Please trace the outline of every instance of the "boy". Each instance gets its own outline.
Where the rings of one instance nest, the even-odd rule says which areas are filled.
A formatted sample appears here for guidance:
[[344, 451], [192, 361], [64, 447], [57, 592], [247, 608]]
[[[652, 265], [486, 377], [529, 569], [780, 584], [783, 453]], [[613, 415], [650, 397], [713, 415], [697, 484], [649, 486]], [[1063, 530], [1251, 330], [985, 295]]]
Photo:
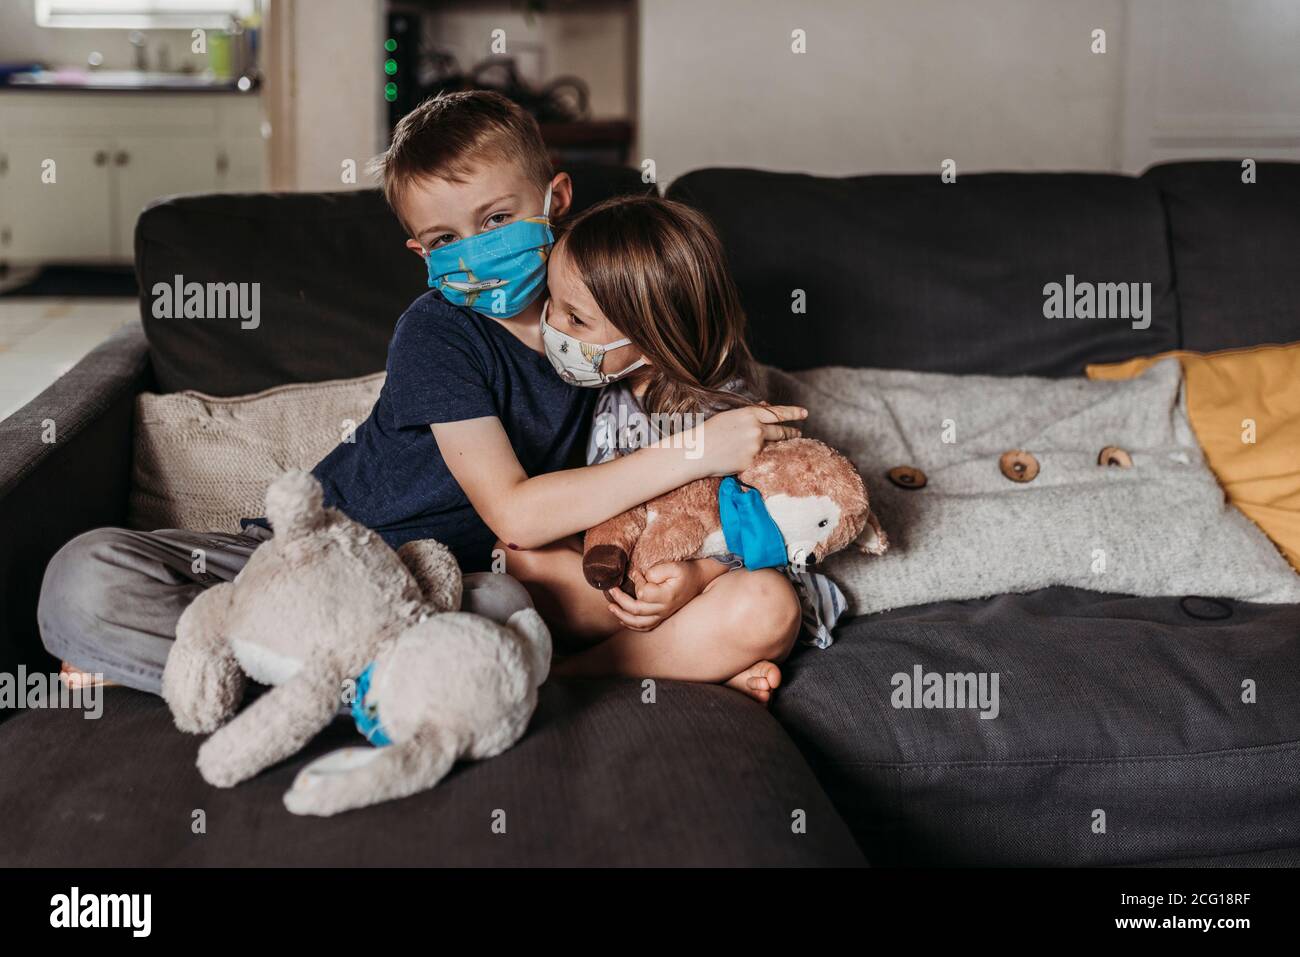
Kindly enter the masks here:
[[[486, 570], [495, 536], [477, 515], [442, 461], [431, 423], [500, 415], [520, 463], [530, 475], [562, 469], [585, 442], [595, 394], [568, 386], [520, 339], [538, 326], [545, 266], [544, 251], [519, 276], [525, 280], [472, 294], [450, 287], [418, 298], [399, 321], [390, 344], [385, 385], [369, 419], [312, 470], [324, 488], [325, 502], [375, 530], [394, 548], [410, 540], [434, 537], [452, 549], [465, 572]], [[64, 672], [76, 684], [81, 673], [98, 673], [113, 682], [156, 693], [179, 615], [204, 587], [233, 579], [259, 544], [273, 534], [261, 519], [253, 519], [237, 534], [166, 530], [142, 532], [110, 528], [94, 530], [69, 542], [46, 569], [37, 618], [45, 647], [64, 662]], [[554, 174], [535, 121], [500, 94], [478, 92], [449, 95], [428, 101], [399, 122], [389, 149], [377, 161], [389, 203], [412, 238], [407, 245], [421, 255], [457, 240], [543, 214], [558, 218], [571, 206], [572, 188], [568, 174]], [[508, 576], [466, 575], [465, 608], [503, 620], [529, 599]], [[491, 319], [447, 301], [459, 297], [469, 305], [495, 307]], [[194, 549], [206, 552], [204, 574], [192, 571]]]

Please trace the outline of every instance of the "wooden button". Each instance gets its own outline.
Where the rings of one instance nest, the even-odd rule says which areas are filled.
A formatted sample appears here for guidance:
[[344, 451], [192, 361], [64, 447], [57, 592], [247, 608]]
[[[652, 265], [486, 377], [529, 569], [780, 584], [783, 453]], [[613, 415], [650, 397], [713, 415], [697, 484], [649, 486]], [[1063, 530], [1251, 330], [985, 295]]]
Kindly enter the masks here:
[[1117, 467], [1126, 469], [1132, 467], [1132, 458], [1126, 450], [1115, 446], [1107, 446], [1101, 450], [1097, 461], [1099, 465]]
[[919, 469], [908, 466], [899, 466], [889, 470], [887, 476], [891, 483], [903, 489], [915, 490], [925, 487], [927, 483], [927, 478], [924, 472]]
[[1024, 483], [1032, 481], [1038, 475], [1040, 468], [1038, 461], [1032, 454], [1022, 450], [1013, 450], [1005, 453], [1000, 457], [999, 466], [1004, 476], [1012, 481]]

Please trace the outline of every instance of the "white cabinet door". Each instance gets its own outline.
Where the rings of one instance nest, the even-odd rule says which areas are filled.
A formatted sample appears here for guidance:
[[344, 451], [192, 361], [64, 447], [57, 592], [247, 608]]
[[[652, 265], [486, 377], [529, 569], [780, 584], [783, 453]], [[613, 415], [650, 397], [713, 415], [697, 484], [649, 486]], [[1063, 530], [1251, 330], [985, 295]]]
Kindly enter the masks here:
[[225, 140], [218, 148], [218, 168], [220, 172], [219, 190], [223, 192], [255, 192], [262, 189], [264, 180], [263, 169], [265, 150], [264, 140], [245, 138]]
[[[212, 94], [95, 94], [27, 93], [8, 91], [0, 104], [0, 261], [17, 264], [62, 263], [130, 263], [134, 255], [134, 230], [140, 211], [152, 201], [173, 194], [262, 189], [266, 146], [261, 136], [260, 104], [253, 97], [228, 97]], [[42, 162], [55, 161], [55, 183], [42, 183]]]
[[219, 183], [217, 143], [214, 138], [198, 137], [168, 138], [164, 136], [115, 137], [112, 154], [112, 167], [115, 180], [115, 254], [118, 259], [132, 260], [134, 253], [134, 234], [136, 222], [141, 211], [154, 200], [175, 194], [212, 192], [218, 190]]
[[[15, 264], [51, 262], [108, 262], [111, 239], [111, 155], [109, 142], [46, 136], [38, 142], [12, 142], [3, 148], [5, 170], [3, 176], [3, 228], [0, 232], [0, 257]], [[42, 180], [49, 160], [53, 162], [51, 183]]]

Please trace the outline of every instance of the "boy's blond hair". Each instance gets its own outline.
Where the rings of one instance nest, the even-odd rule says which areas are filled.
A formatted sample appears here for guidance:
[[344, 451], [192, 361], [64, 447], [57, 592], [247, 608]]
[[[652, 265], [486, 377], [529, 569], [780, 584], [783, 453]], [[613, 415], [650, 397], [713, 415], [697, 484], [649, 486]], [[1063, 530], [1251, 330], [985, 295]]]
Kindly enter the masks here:
[[402, 219], [399, 205], [406, 190], [420, 179], [430, 177], [460, 182], [471, 172], [473, 166], [486, 160], [510, 159], [543, 191], [555, 175], [536, 120], [508, 98], [494, 92], [481, 90], [441, 94], [425, 101], [397, 122], [389, 148], [370, 163], [370, 170], [381, 178], [383, 192], [391, 208]]

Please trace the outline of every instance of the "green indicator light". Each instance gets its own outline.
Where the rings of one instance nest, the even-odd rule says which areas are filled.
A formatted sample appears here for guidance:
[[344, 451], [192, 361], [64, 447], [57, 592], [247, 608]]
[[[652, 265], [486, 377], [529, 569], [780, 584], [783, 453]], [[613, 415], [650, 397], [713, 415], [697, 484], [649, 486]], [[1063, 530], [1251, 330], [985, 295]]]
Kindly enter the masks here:
[[397, 84], [390, 82], [385, 85], [385, 98], [390, 102], [395, 101], [397, 94]]
[[391, 76], [397, 72], [397, 62], [390, 58], [385, 61], [384, 66], [385, 73]]
[[388, 52], [394, 52], [397, 48], [397, 40], [390, 38], [384, 42], [384, 49]]

